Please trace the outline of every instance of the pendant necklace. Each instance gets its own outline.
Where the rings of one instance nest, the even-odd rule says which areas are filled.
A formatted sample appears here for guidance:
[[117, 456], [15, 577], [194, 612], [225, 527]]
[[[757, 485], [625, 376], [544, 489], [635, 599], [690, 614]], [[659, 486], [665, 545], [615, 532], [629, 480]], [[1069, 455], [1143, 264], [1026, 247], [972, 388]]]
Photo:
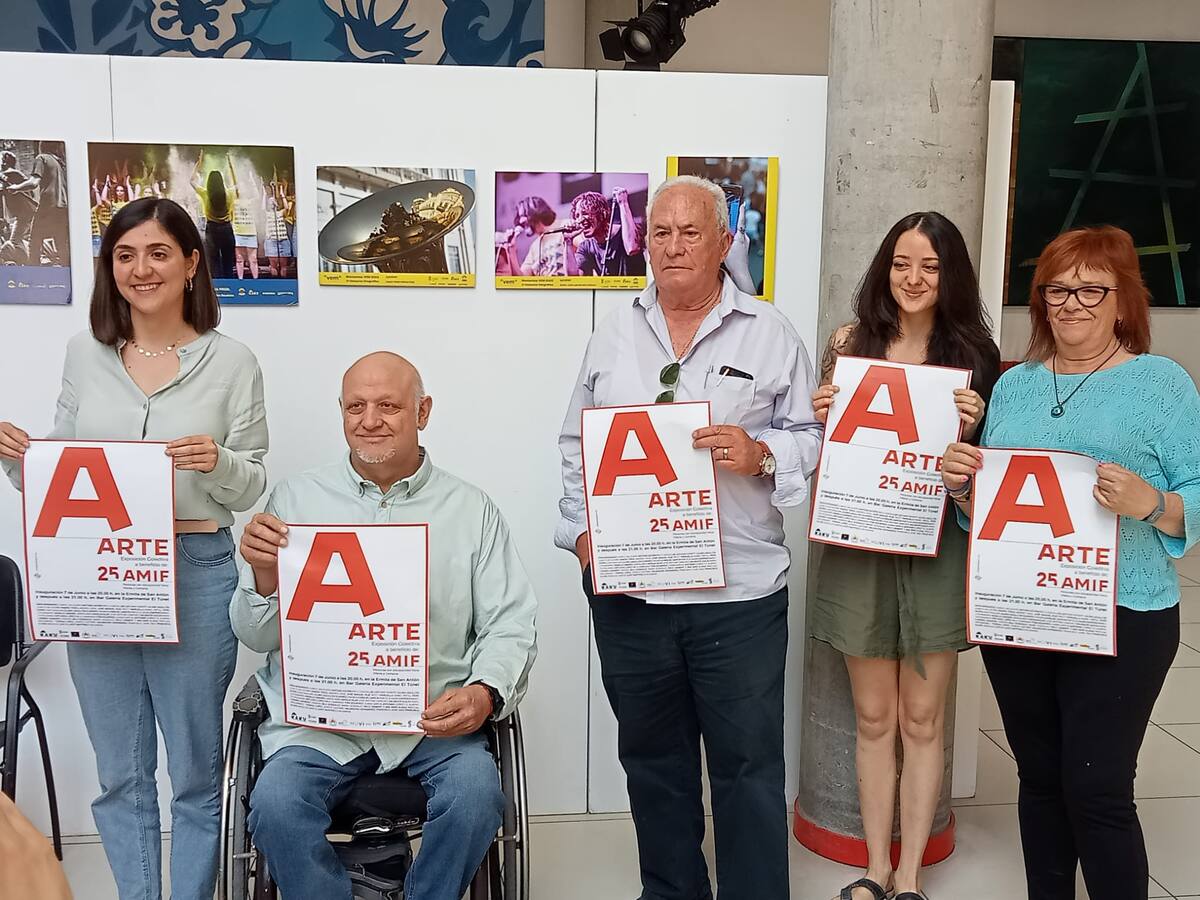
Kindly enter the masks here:
[[1052, 358], [1052, 370], [1056, 405], [1051, 408], [1050, 413], [1053, 418], [1061, 418], [1065, 412], [1065, 406], [1069, 401], [1086, 383], [1088, 379], [1107, 364], [1123, 346], [1118, 342], [1114, 348], [1103, 361], [1084, 378], [1064, 399], [1060, 399], [1057, 378], [1057, 353]]
[[712, 308], [719, 303], [721, 296], [719, 293], [714, 299], [707, 302], [703, 308], [703, 312], [692, 335], [683, 349], [676, 357], [676, 361], [680, 361], [687, 354], [695, 340], [701, 326]]

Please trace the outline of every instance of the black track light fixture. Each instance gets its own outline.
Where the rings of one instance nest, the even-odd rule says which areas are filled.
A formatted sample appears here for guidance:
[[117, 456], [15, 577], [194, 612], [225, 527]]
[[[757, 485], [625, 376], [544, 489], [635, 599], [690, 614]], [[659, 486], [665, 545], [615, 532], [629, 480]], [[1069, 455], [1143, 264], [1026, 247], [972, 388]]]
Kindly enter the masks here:
[[601, 33], [599, 37], [605, 59], [616, 61], [625, 61], [627, 69], [659, 70], [685, 44], [684, 21], [702, 10], [716, 5], [721, 0], [652, 0], [647, 5], [638, 0], [638, 14], [625, 21], [611, 20], [607, 23], [615, 27]]

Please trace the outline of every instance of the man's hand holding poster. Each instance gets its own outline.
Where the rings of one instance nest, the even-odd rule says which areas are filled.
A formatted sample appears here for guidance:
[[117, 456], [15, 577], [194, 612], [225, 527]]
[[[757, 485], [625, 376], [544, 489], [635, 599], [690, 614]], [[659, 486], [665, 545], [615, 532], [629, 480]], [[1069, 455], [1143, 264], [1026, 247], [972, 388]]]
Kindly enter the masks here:
[[419, 719], [427, 704], [428, 638], [428, 525], [317, 526], [288, 524], [288, 544], [279, 551], [279, 613], [285, 713], [288, 724], [342, 731], [420, 733]]
[[1093, 497], [1097, 462], [1085, 456], [1064, 452], [983, 448], [983, 465], [974, 477], [968, 576], [968, 639], [978, 643], [1107, 655], [1116, 655], [1115, 610], [1119, 526], [1117, 516], [1101, 507]]
[[24, 523], [30, 630], [35, 640], [159, 643], [178, 643], [175, 590], [174, 477], [172, 463], [162, 443], [53, 441], [34, 440], [24, 455]]
[[832, 379], [839, 392], [829, 412], [816, 479], [809, 533], [810, 540], [862, 549], [925, 556], [937, 556], [945, 499], [940, 473], [941, 456], [947, 445], [959, 439], [961, 423], [953, 391], [969, 387], [970, 372], [962, 369], [904, 364], [842, 355], [837, 359]]
[[715, 466], [711, 452], [693, 448], [693, 431], [710, 425], [710, 408], [706, 402], [683, 402], [638, 406], [583, 409], [582, 417], [583, 469], [591, 554], [591, 571], [595, 594], [718, 588], [725, 584], [717, 499]]

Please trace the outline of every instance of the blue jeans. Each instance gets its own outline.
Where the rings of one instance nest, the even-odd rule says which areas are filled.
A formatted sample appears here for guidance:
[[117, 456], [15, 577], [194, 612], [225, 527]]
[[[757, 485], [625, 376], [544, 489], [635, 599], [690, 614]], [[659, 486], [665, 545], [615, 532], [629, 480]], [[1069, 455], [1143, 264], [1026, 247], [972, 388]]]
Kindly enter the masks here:
[[[379, 759], [372, 750], [343, 765], [311, 747], [287, 746], [270, 756], [252, 791], [249, 821], [255, 845], [266, 855], [268, 867], [285, 900], [352, 900], [351, 881], [325, 836], [331, 821], [330, 812], [346, 797], [355, 778], [377, 771]], [[504, 799], [495, 762], [481, 734], [459, 738], [424, 738], [400, 766], [407, 775], [420, 781], [429, 799], [421, 846], [405, 881], [405, 900], [460, 900], [493, 841], [501, 824]]]
[[233, 540], [227, 528], [216, 533], [180, 535], [176, 538], [179, 645], [68, 644], [68, 659], [86, 727], [96, 756], [101, 792], [91, 807], [122, 900], [160, 900], [162, 892], [161, 832], [156, 783], [157, 753], [156, 723], [163, 733], [173, 791], [172, 812], [171, 880], [173, 900], [211, 900], [215, 889], [219, 831], [219, 785], [222, 762], [222, 705], [236, 665], [237, 645], [229, 621], [228, 606], [237, 582]]

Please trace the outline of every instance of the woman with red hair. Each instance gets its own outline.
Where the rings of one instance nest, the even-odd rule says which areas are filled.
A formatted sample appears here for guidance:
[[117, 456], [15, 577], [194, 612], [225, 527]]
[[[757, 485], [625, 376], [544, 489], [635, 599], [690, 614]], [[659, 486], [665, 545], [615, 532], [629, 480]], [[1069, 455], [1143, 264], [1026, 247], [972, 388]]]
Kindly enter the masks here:
[[[1080, 864], [1091, 900], [1146, 900], [1149, 878], [1145, 845], [1134, 802], [1136, 761], [1152, 710], [1178, 648], [1180, 587], [1171, 559], [1180, 557], [1200, 538], [1200, 396], [1186, 371], [1169, 359], [1150, 354], [1149, 300], [1131, 236], [1121, 229], [1108, 226], [1065, 231], [1039, 257], [1030, 297], [1032, 333], [1025, 363], [1004, 373], [992, 396], [980, 446], [1027, 447], [1075, 451], [1098, 460], [1095, 501], [1120, 517], [1117, 613], [1119, 656], [1103, 657], [1002, 647], [981, 648], [1020, 775], [1019, 818], [1030, 900], [1073, 900], [1076, 866]], [[965, 516], [981, 453], [960, 442], [948, 447], [943, 466], [944, 485]]]

